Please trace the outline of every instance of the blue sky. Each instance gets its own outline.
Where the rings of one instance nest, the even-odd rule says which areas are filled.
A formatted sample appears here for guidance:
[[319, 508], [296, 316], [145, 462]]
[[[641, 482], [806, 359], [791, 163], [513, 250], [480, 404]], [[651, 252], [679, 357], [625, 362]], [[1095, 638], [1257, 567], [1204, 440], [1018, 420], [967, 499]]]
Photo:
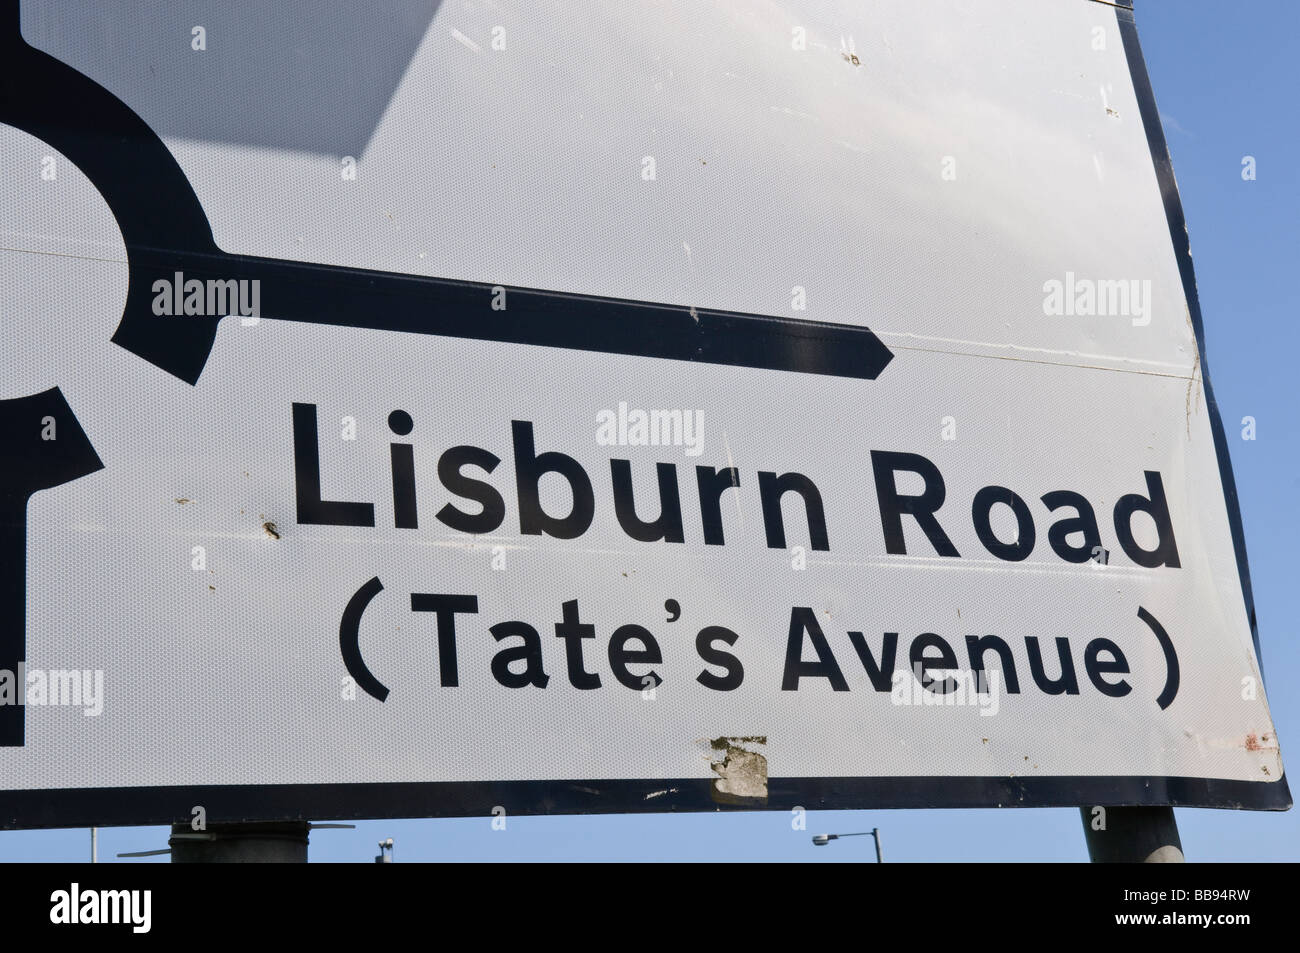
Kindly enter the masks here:
[[[1270, 701], [1285, 753], [1300, 734], [1300, 697], [1287, 689], [1300, 670], [1300, 644], [1292, 639], [1298, 492], [1300, 488], [1300, 419], [1292, 354], [1300, 355], [1300, 281], [1300, 138], [1295, 121], [1300, 5], [1288, 1], [1212, 3], [1207, 0], [1137, 0], [1139, 33], [1168, 139], [1189, 229], [1206, 332], [1209, 369], [1227, 433], [1241, 501]], [[811, 812], [805, 830], [794, 830], [786, 813], [508, 818], [506, 831], [492, 831], [489, 818], [362, 822], [356, 830], [320, 830], [312, 838], [313, 861], [370, 861], [381, 838], [394, 837], [397, 860], [870, 860], [874, 854], [869, 836], [812, 847], [810, 834], [880, 829], [887, 861], [1082, 861], [1086, 852], [1077, 809], [1032, 810]], [[1185, 850], [1191, 861], [1300, 859], [1300, 814], [1183, 810], [1176, 812]], [[86, 860], [90, 849], [87, 830], [0, 832], [0, 860]], [[122, 828], [101, 830], [100, 859], [111, 860], [117, 852], [165, 847], [167, 828]], [[1242, 181], [1241, 162], [1247, 154], [1257, 159], [1257, 180]], [[1255, 417], [1257, 440], [1241, 440], [1241, 419]]]

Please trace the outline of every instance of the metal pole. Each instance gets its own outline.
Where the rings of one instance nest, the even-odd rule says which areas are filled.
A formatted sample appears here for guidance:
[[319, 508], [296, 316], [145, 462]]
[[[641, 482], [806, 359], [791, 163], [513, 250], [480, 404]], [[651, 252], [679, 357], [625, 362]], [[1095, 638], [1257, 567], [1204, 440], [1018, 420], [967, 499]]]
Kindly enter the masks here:
[[90, 828], [91, 838], [91, 852], [90, 863], [98, 863], [98, 831], [97, 827]]
[[307, 863], [310, 823], [303, 821], [293, 822], [259, 822], [210, 824], [205, 831], [194, 831], [188, 823], [174, 824], [169, 842], [172, 863]]
[[878, 863], [883, 863], [883, 859], [879, 834], [878, 828], [873, 828], [871, 832], [875, 843], [876, 857]]
[[1092, 863], [1179, 863], [1185, 861], [1172, 807], [1096, 807], [1080, 808], [1090, 859]]

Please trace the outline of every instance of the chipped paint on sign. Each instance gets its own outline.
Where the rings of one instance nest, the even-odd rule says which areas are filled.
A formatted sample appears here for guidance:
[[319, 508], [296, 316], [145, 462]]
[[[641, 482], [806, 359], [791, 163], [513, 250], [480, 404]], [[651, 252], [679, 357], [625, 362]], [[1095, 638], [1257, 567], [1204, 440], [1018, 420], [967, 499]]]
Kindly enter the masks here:
[[717, 776], [713, 782], [712, 795], [715, 801], [724, 804], [740, 804], [767, 801], [768, 760], [760, 749], [766, 748], [767, 736], [722, 737], [710, 740], [711, 768]]

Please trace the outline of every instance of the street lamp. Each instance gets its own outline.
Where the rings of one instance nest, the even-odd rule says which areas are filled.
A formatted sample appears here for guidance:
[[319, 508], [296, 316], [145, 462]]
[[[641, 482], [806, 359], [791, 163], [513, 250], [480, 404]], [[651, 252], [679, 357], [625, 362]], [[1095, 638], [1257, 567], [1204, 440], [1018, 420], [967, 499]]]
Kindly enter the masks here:
[[874, 838], [877, 863], [883, 863], [883, 858], [881, 848], [878, 828], [874, 828], [870, 831], [839, 834], [817, 834], [812, 837], [813, 844], [817, 846], [826, 846], [830, 841], [844, 837], [869, 835]]

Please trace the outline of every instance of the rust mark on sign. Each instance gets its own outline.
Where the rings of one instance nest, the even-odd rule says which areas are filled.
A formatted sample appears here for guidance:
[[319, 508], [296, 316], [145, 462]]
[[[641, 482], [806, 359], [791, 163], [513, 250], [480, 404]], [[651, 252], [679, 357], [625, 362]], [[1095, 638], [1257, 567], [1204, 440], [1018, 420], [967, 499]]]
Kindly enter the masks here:
[[268, 521], [263, 523], [262, 528], [270, 538], [277, 540], [281, 538], [274, 522]]
[[768, 766], [766, 756], [759, 750], [766, 746], [767, 736], [723, 736], [709, 740], [711, 768], [717, 776], [713, 781], [711, 793], [714, 800], [720, 804], [751, 805], [766, 803], [768, 794], [767, 785]]
[[1275, 736], [1269, 733], [1257, 735], [1256, 733], [1248, 733], [1245, 738], [1245, 742], [1244, 746], [1245, 750], [1254, 752], [1265, 751], [1279, 751], [1279, 747], [1276, 740]]

